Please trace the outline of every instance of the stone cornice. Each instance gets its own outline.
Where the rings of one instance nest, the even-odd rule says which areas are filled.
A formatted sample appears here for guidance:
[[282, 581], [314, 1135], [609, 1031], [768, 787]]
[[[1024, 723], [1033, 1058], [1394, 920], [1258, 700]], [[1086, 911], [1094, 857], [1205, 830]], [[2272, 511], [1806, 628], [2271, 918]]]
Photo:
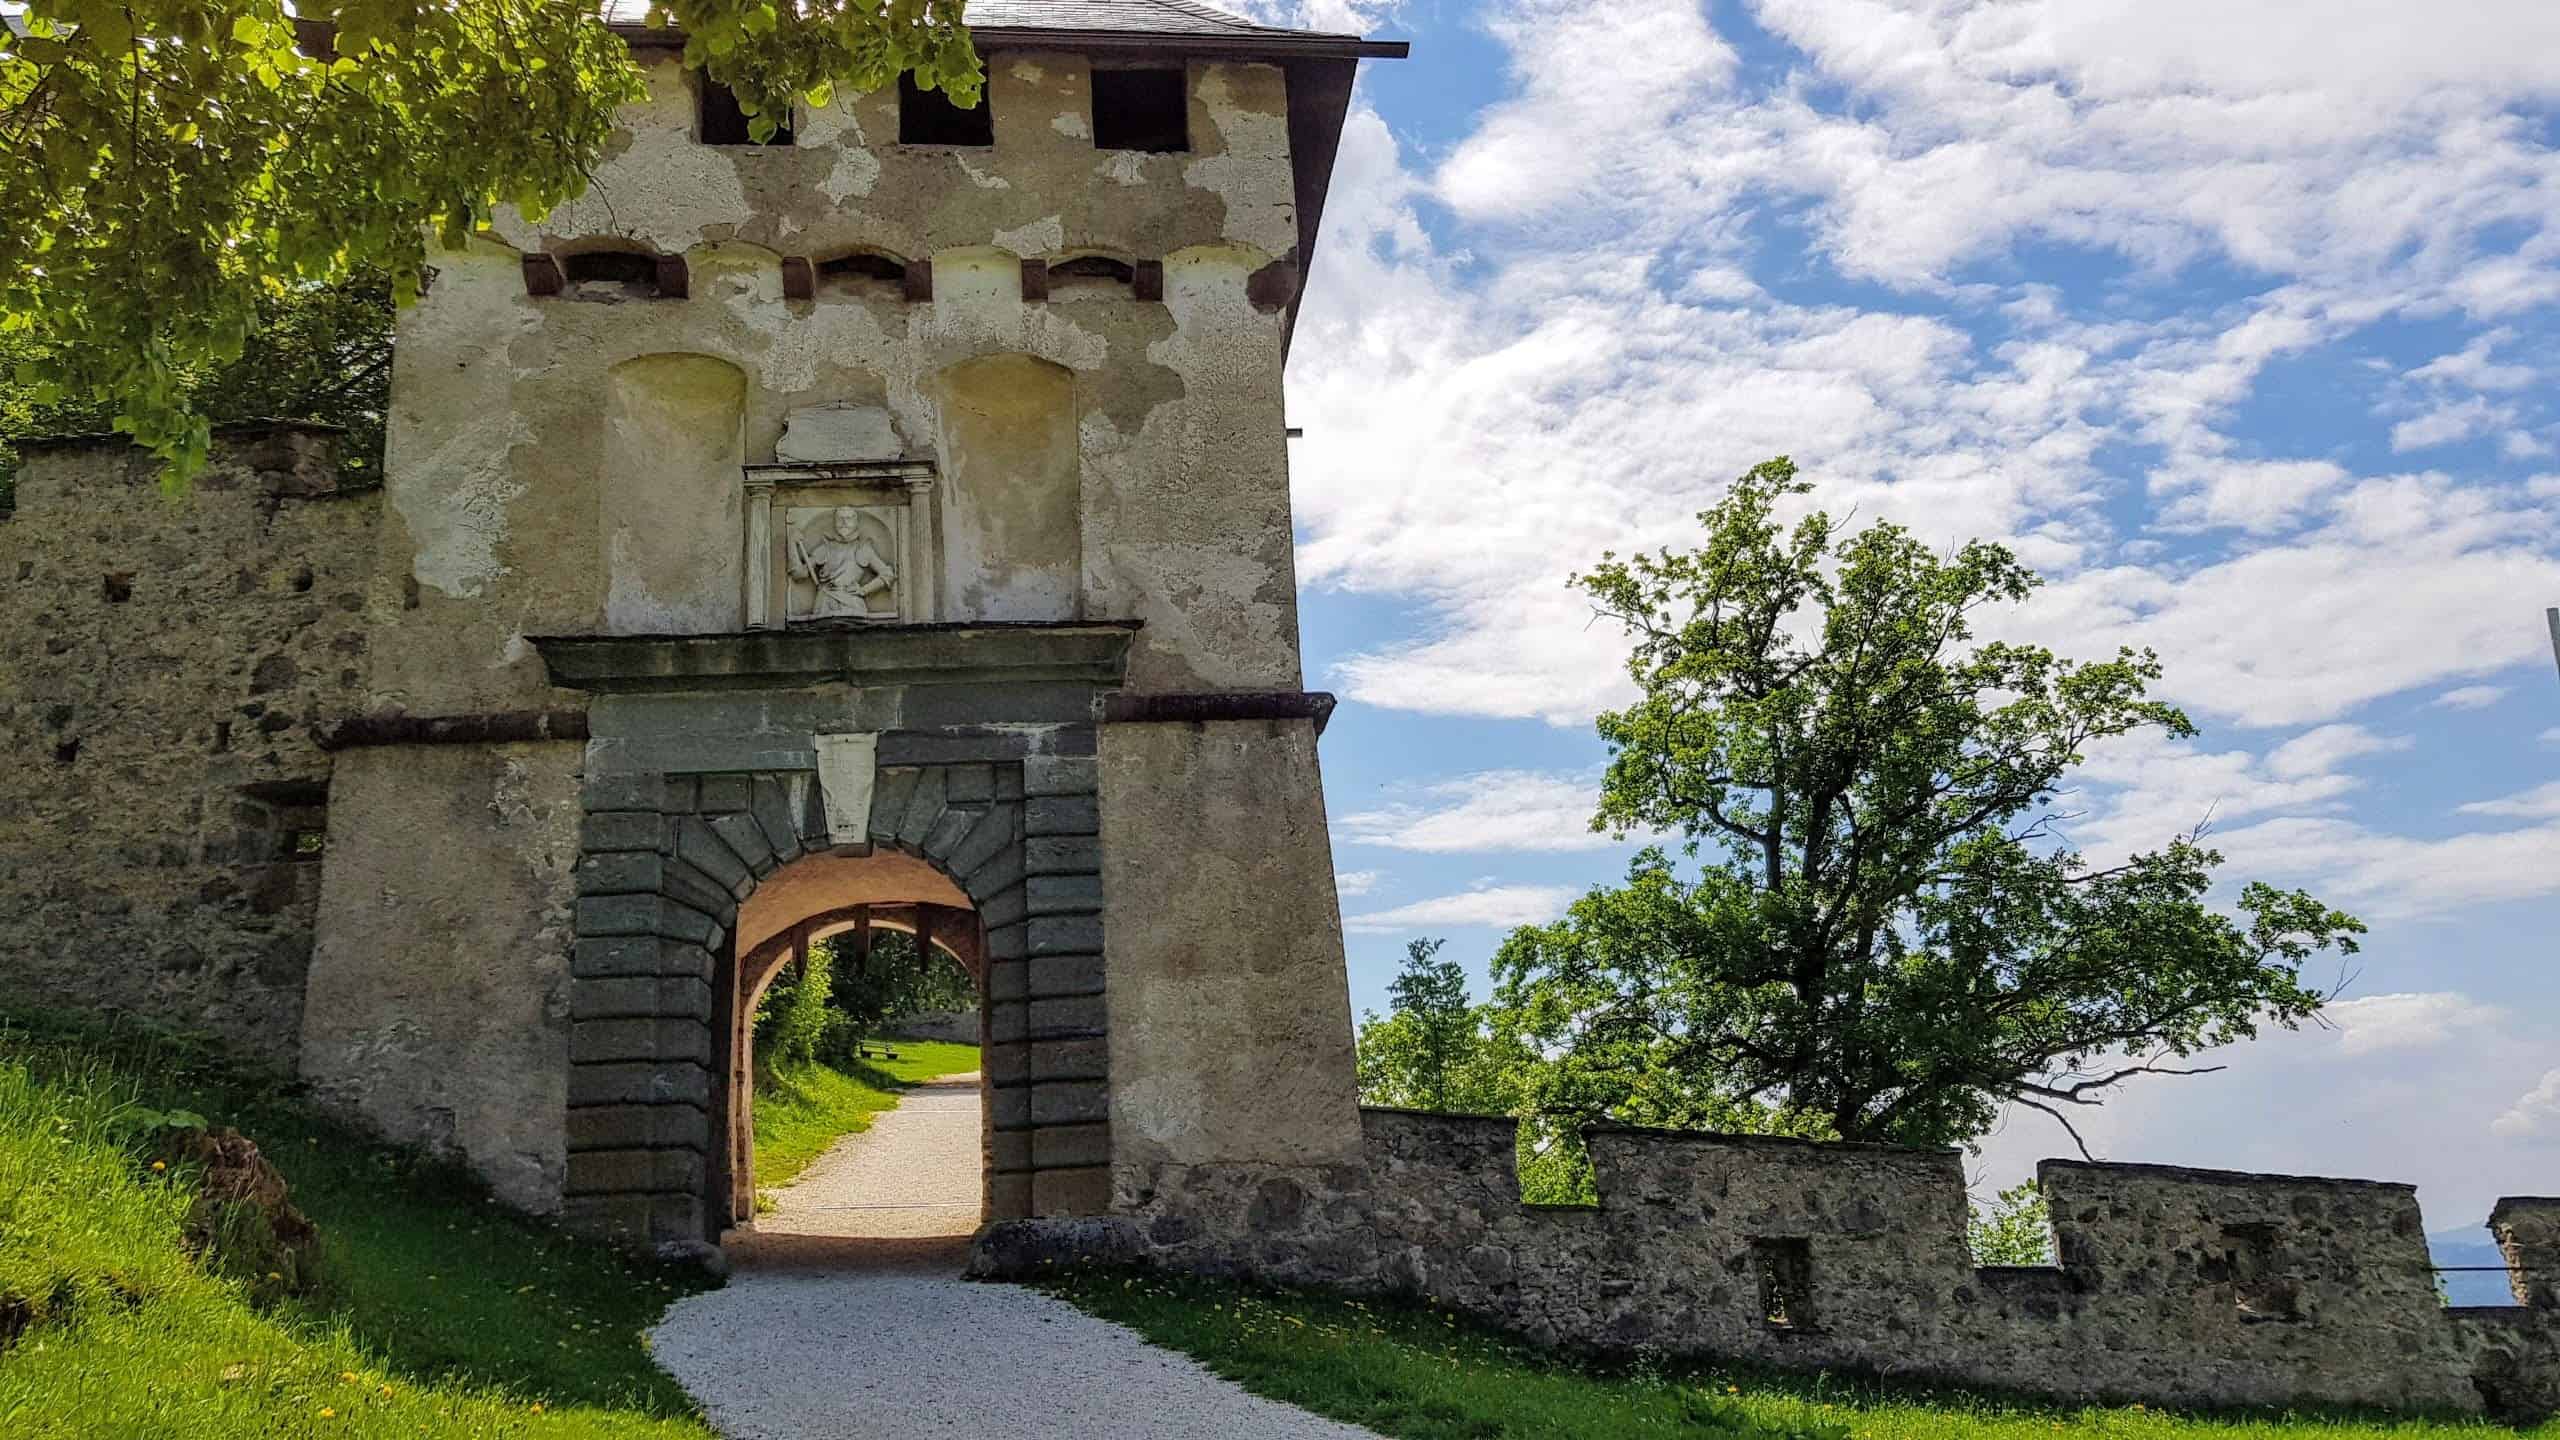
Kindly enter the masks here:
[[809, 626], [738, 634], [528, 637], [546, 661], [553, 685], [601, 693], [785, 687], [837, 682], [860, 686], [1052, 681], [1111, 687], [1122, 683], [1137, 622]]

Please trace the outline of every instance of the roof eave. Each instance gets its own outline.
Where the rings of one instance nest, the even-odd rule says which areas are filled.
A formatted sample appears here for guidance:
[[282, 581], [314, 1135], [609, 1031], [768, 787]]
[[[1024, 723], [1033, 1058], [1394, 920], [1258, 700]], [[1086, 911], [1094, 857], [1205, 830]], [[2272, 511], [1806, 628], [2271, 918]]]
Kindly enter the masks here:
[[[1188, 35], [1016, 27], [971, 27], [970, 34], [981, 50], [1039, 50], [1274, 60], [1317, 59], [1400, 59], [1409, 57], [1409, 42], [1370, 40], [1359, 36], [1281, 32], [1264, 35]], [[608, 24], [608, 29], [636, 47], [681, 49], [685, 37], [675, 29], [634, 24]]]

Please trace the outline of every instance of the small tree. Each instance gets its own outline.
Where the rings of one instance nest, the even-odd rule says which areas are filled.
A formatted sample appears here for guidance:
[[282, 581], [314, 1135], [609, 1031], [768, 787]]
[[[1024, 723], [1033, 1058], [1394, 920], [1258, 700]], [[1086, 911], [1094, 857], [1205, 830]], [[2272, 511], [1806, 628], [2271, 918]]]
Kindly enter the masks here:
[[2251, 882], [2237, 896], [2237, 921], [2206, 902], [2221, 857], [2185, 835], [2116, 863], [2093, 865], [2060, 839], [2049, 806], [2090, 743], [2143, 731], [2191, 737], [2188, 716], [2145, 695], [2161, 669], [2149, 651], [2078, 663], [2037, 647], [1973, 640], [1977, 612], [2024, 599], [2040, 582], [2001, 546], [1976, 541], [1942, 557], [1890, 523], [1843, 537], [1820, 511], [1782, 528], [1776, 507], [1808, 489], [1783, 457], [1752, 469], [1703, 517], [1700, 549], [1606, 562], [1576, 583], [1635, 636], [1636, 705], [1599, 718], [1613, 755], [1594, 828], [1671, 831], [1698, 865], [1692, 878], [1660, 847], [1636, 856], [1624, 887], [1593, 890], [1559, 924], [1516, 931], [1495, 958], [1501, 1000], [1528, 1045], [1555, 1058], [1539, 1081], [1541, 1105], [1667, 1125], [1754, 1129], [1933, 1145], [1971, 1140], [2011, 1101], [2064, 1116], [2138, 1074], [2198, 1072], [2163, 1062], [2308, 1017], [2325, 999], [2298, 974], [2315, 951], [2353, 952], [2362, 924], [2306, 895]]
[[1975, 1264], [1986, 1266], [2044, 1266], [2056, 1263], [2049, 1205], [2036, 1181], [2031, 1179], [1998, 1194], [1990, 1206], [1973, 1205], [1967, 1229], [1968, 1244]]

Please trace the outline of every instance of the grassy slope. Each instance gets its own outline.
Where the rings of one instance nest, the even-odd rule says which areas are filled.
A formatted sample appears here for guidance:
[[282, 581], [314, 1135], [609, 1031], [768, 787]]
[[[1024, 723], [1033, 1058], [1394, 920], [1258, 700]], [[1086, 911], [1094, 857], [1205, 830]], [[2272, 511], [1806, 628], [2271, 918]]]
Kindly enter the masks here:
[[899, 1058], [869, 1062], [850, 1073], [820, 1064], [796, 1068], [763, 1078], [754, 1101], [755, 1182], [760, 1191], [788, 1184], [846, 1134], [867, 1130], [877, 1114], [895, 1107], [901, 1091], [927, 1079], [976, 1071], [980, 1055], [976, 1046], [899, 1040], [892, 1044]]
[[[2519, 1432], [2489, 1425], [2262, 1415], [2186, 1416], [2140, 1407], [2068, 1407], [1819, 1376], [1703, 1369], [1636, 1375], [1587, 1372], [1437, 1312], [1110, 1270], [1062, 1272], [1048, 1288], [1095, 1314], [1129, 1325], [1157, 1344], [1186, 1353], [1256, 1392], [1402, 1440], [1607, 1440], [1617, 1437], [1736, 1434], [1846, 1436], [1861, 1440], [2052, 1440], [2056, 1433], [2138, 1440], [2507, 1440]], [[2560, 1420], [2524, 1432], [2535, 1440], [2560, 1440]]]
[[[26, 1436], [504, 1435], [702, 1440], [688, 1400], [649, 1360], [641, 1333], [676, 1295], [707, 1283], [696, 1271], [632, 1266], [610, 1251], [500, 1210], [460, 1176], [360, 1142], [184, 1046], [0, 1025], [0, 1294], [61, 1299], [0, 1357], [0, 1435]], [[251, 1304], [245, 1287], [191, 1264], [178, 1247], [185, 1184], [152, 1174], [120, 1138], [119, 1116], [139, 1101], [161, 1109], [182, 1106], [249, 1133], [272, 1156], [327, 1243], [324, 1294], [275, 1309]]]

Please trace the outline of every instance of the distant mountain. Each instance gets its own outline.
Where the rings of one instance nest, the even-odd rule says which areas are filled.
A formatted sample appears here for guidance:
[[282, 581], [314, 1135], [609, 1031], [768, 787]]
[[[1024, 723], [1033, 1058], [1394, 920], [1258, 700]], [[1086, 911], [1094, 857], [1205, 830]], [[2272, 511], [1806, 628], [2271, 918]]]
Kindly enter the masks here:
[[[2439, 1266], [2504, 1266], [2504, 1257], [2496, 1246], [2475, 1229], [2434, 1234], [2427, 1237], [2433, 1263]], [[2453, 1305], [2513, 1305], [2515, 1300], [2506, 1275], [2503, 1270], [2446, 1274], [2441, 1277]]]

